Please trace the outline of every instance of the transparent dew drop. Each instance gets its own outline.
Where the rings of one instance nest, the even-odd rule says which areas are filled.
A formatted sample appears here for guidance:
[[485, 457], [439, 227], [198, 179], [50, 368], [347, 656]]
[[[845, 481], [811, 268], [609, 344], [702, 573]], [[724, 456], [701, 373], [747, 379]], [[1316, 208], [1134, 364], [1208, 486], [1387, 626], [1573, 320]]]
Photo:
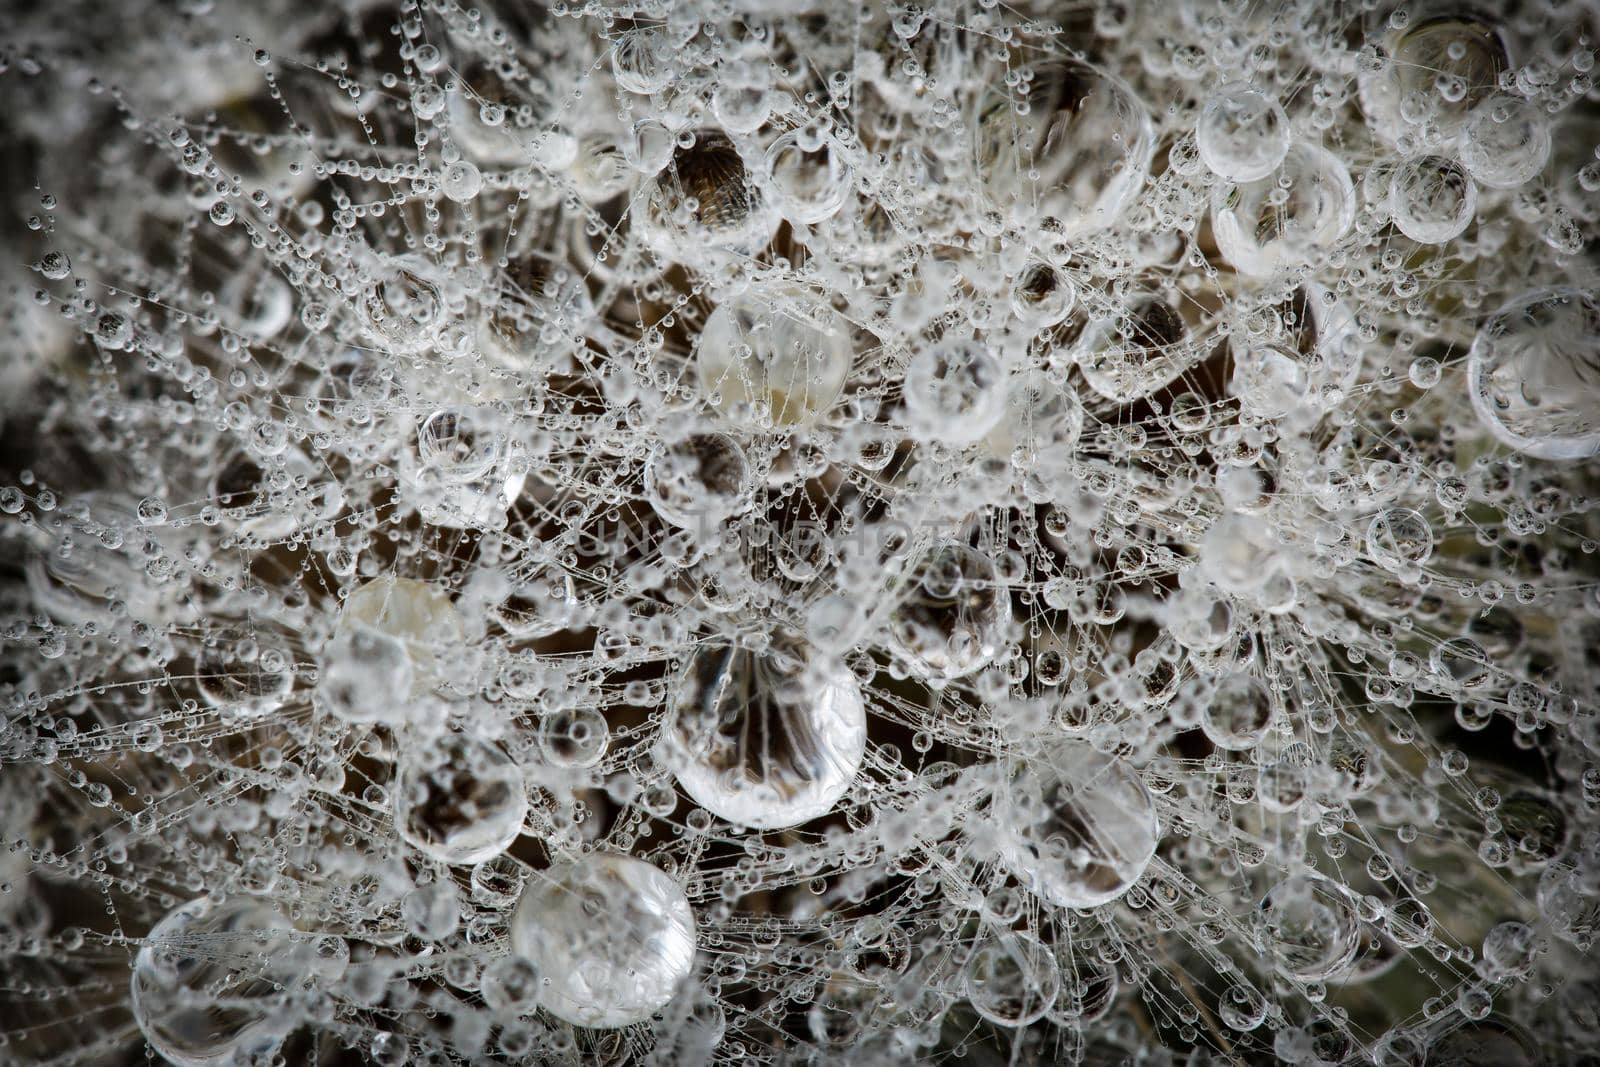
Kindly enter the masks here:
[[404, 354], [420, 352], [431, 345], [446, 321], [444, 301], [438, 285], [432, 278], [432, 267], [419, 256], [405, 256], [388, 264], [383, 274], [357, 299], [357, 310], [366, 332], [373, 341], [393, 352]]
[[849, 326], [839, 314], [800, 289], [756, 289], [718, 306], [707, 319], [696, 347], [695, 368], [701, 391], [714, 399], [719, 410], [739, 423], [758, 423], [767, 418], [779, 426], [811, 425], [828, 412], [838, 399], [853, 361], [854, 351]]
[[1383, 569], [1403, 575], [1414, 574], [1431, 556], [1434, 546], [1433, 530], [1425, 517], [1415, 510], [1406, 508], [1390, 508], [1376, 514], [1368, 525], [1365, 542], [1367, 553]]
[[[414, 579], [384, 575], [365, 582], [349, 594], [342, 607], [335, 635], [341, 637], [365, 628], [401, 643], [410, 661], [413, 693], [426, 690], [438, 682], [438, 655], [462, 642], [464, 625], [448, 593], [439, 587]], [[379, 654], [387, 658], [392, 652], [386, 648]]]
[[1011, 621], [1010, 593], [1002, 583], [994, 561], [987, 555], [957, 542], [942, 542], [927, 553], [914, 568], [904, 594], [889, 618], [888, 635], [892, 647], [917, 669], [932, 679], [948, 680], [968, 676], [992, 662], [1004, 644]]
[[677, 73], [671, 61], [670, 45], [664, 33], [655, 28], [645, 27], [627, 31], [620, 35], [611, 47], [611, 65], [617, 87], [626, 92], [647, 96], [658, 92], [667, 87]]
[[1042, 1018], [1054, 1003], [1060, 990], [1060, 974], [1054, 954], [1041, 942], [1031, 935], [1006, 931], [990, 936], [974, 948], [963, 970], [965, 993], [974, 1010], [988, 1021], [1007, 1027], [1025, 1026]]
[[557, 767], [568, 768], [586, 768], [596, 766], [604, 756], [610, 744], [610, 731], [604, 715], [594, 708], [577, 708], [558, 711], [544, 717], [539, 728], [540, 749], [548, 762]]
[[293, 658], [286, 648], [254, 631], [242, 628], [228, 628], [207, 637], [196, 659], [196, 681], [198, 689], [209, 704], [228, 713], [245, 718], [258, 718], [269, 714], [282, 706], [294, 684]]
[[1244, 751], [1253, 748], [1262, 740], [1272, 720], [1273, 702], [1265, 684], [1247, 672], [1232, 671], [1221, 676], [1216, 683], [1201, 719], [1202, 732], [1219, 748], [1236, 751]]
[[[1393, 60], [1388, 68], [1395, 105], [1404, 121], [1416, 125], [1431, 122], [1446, 130], [1455, 130], [1474, 106], [1497, 87], [1500, 73], [1510, 66], [1502, 36], [1493, 25], [1472, 14], [1449, 12], [1416, 21], [1392, 42]], [[1451, 87], [1448, 92], [1440, 92], [1441, 85]]]
[[1073, 346], [1073, 355], [1091, 389], [1109, 401], [1126, 403], [1149, 395], [1173, 381], [1185, 368], [1191, 357], [1199, 354], [1190, 335], [1188, 324], [1165, 296], [1140, 286], [1093, 316]]
[[1476, 183], [1495, 189], [1513, 189], [1532, 181], [1544, 168], [1553, 147], [1549, 122], [1533, 101], [1506, 94], [1497, 94], [1487, 98], [1474, 109], [1460, 135], [1459, 158]]
[[604, 203], [628, 187], [631, 177], [626, 160], [619, 143], [612, 138], [591, 137], [580, 142], [573, 170], [573, 178], [584, 200], [592, 205]]
[[1227, 86], [1216, 91], [1205, 101], [1195, 133], [1195, 141], [1202, 160], [1211, 171], [1224, 180], [1237, 183], [1252, 182], [1267, 176], [1282, 163], [1290, 145], [1291, 131], [1287, 115], [1279, 102], [1261, 91], [1247, 86]]
[[779, 635], [760, 653], [724, 643], [699, 650], [676, 682], [676, 697], [661, 739], [664, 760], [689, 796], [706, 809], [736, 825], [769, 828], [798, 825], [830, 812], [850, 786], [862, 764], [866, 737], [865, 705], [855, 677], [844, 665], [818, 656], [799, 636]]
[[317, 686], [314, 696], [317, 706], [350, 723], [402, 723], [411, 718], [411, 661], [402, 642], [364, 624], [353, 623], [329, 644], [318, 659]]
[[1430, 651], [1429, 661], [1432, 671], [1447, 684], [1469, 691], [1479, 689], [1492, 678], [1494, 671], [1493, 665], [1488, 654], [1478, 642], [1468, 637], [1455, 637], [1442, 642]]
[[536, 1008], [544, 978], [536, 963], [524, 956], [510, 953], [486, 964], [480, 979], [479, 989], [486, 1006], [498, 1015], [512, 1017], [530, 1015]]
[[1074, 389], [1054, 382], [1040, 370], [1031, 370], [1012, 378], [1008, 389], [1004, 415], [983, 440], [989, 453], [998, 457], [1015, 458], [1030, 464], [1037, 457], [1069, 454], [1079, 439], [1085, 417], [1083, 405]]
[[772, 230], [772, 218], [737, 148], [725, 135], [713, 130], [700, 130], [689, 147], [678, 147], [663, 170], [643, 190], [644, 203], [638, 225], [650, 246], [666, 258], [700, 263], [711, 249], [748, 253], [766, 242]]
[[595, 1028], [620, 1027], [644, 1021], [669, 1002], [694, 967], [696, 924], [687, 896], [676, 880], [644, 860], [611, 853], [592, 853], [532, 875], [510, 920], [510, 940], [515, 953], [530, 960], [545, 978], [539, 1004], [552, 1015], [574, 1025]]
[[1076, 59], [1056, 58], [1031, 67], [1024, 107], [1020, 113], [1014, 93], [995, 86], [978, 102], [975, 151], [986, 194], [993, 204], [1018, 216], [1033, 218], [1044, 212], [1057, 217], [1066, 234], [1099, 231], [1115, 223], [1127, 210], [1147, 177], [1155, 147], [1154, 127], [1147, 107], [1127, 84], [1109, 73]]
[[1389, 207], [1395, 226], [1408, 237], [1422, 244], [1442, 244], [1464, 233], [1475, 217], [1477, 201], [1476, 187], [1466, 169], [1458, 160], [1428, 154], [1408, 160], [1395, 169], [1390, 180]]
[[1335, 155], [1315, 145], [1296, 143], [1290, 147], [1278, 169], [1262, 179], [1244, 184], [1223, 183], [1214, 189], [1210, 200], [1217, 249], [1240, 272], [1253, 277], [1267, 277], [1310, 261], [1349, 231], [1355, 218], [1355, 191], [1345, 164]]
[[500, 460], [505, 444], [505, 433], [492, 410], [467, 407], [452, 407], [435, 411], [423, 419], [417, 428], [417, 448], [422, 474], [453, 484], [468, 483], [488, 475]]
[[521, 373], [556, 365], [580, 343], [582, 325], [592, 319], [593, 303], [584, 281], [573, 268], [560, 259], [540, 253], [531, 253], [514, 258], [496, 279], [496, 283], [482, 302], [484, 310], [476, 333], [480, 349], [510, 369]]
[[457, 929], [461, 915], [461, 902], [454, 882], [446, 877], [412, 889], [401, 899], [401, 916], [411, 934], [424, 941], [441, 941], [450, 937]]
[[153, 928], [135, 957], [130, 989], [133, 1018], [152, 1049], [178, 1067], [214, 1067], [271, 1056], [298, 1021], [289, 995], [314, 976], [315, 962], [309, 939], [298, 938], [288, 920], [267, 902], [247, 897], [226, 898], [218, 903], [205, 896], [176, 907]]
[[506, 113], [527, 103], [537, 122], [554, 113], [550, 87], [535, 77], [517, 76], [491, 57], [468, 55], [458, 59], [460, 87], [444, 91], [427, 82], [413, 93], [413, 100], [422, 95], [431, 121], [443, 111], [451, 137], [461, 148], [482, 163], [525, 164], [532, 132], [504, 120]]
[[712, 92], [711, 102], [712, 112], [725, 132], [737, 136], [753, 133], [765, 123], [772, 113], [772, 97], [766, 89], [759, 85], [742, 84], [725, 78], [720, 80]]
[[1086, 743], [1074, 741], [1048, 749], [1036, 758], [1011, 760], [992, 802], [1001, 862], [1030, 890], [1044, 900], [1064, 908], [1094, 908], [1120, 898], [1144, 872], [1154, 854], [1161, 835], [1153, 800], [1139, 773], [1120, 759], [1100, 753]]
[[1264, 1021], [1269, 1006], [1265, 996], [1256, 990], [1242, 985], [1232, 985], [1218, 1000], [1218, 1016], [1230, 1029], [1241, 1032], [1253, 1030]]
[[852, 190], [854, 172], [842, 147], [826, 134], [818, 135], [802, 128], [780, 136], [769, 147], [764, 157], [766, 183], [772, 192], [772, 206], [790, 220], [801, 225], [815, 225], [837, 214]]
[[65, 278], [71, 273], [72, 265], [70, 259], [66, 253], [54, 249], [44, 254], [39, 261], [38, 268], [43, 277], [52, 280], [59, 280]]
[[1343, 887], [1319, 875], [1309, 874], [1291, 875], [1272, 888], [1260, 903], [1256, 919], [1262, 943], [1272, 956], [1277, 969], [1300, 981], [1324, 981], [1335, 977], [1351, 965], [1360, 944], [1360, 921]]
[[719, 523], [735, 514], [743, 504], [751, 476], [744, 452], [732, 438], [724, 434], [703, 433], [692, 435], [679, 441], [658, 446], [647, 461], [644, 474], [646, 498], [660, 517], [674, 526], [702, 533], [715, 529]]
[[435, 739], [411, 738], [401, 752], [393, 789], [396, 831], [408, 843], [434, 860], [448, 864], [476, 864], [502, 853], [521, 832], [529, 804], [521, 769], [496, 745], [465, 734], [450, 733]]
[[1077, 299], [1076, 289], [1065, 272], [1047, 263], [1033, 262], [1019, 271], [1013, 283], [1011, 294], [1011, 307], [1019, 322], [1029, 329], [1036, 330], [1059, 323], [1072, 311]]
[[1120, 988], [1120, 981], [1115, 964], [1102, 958], [1091, 943], [1077, 942], [1069, 946], [1057, 945], [1057, 952], [1062, 958], [1060, 991], [1046, 1015], [1053, 1021], [1065, 1026], [1082, 1026], [1104, 1018], [1111, 1010]]
[[1005, 410], [1006, 376], [1004, 365], [981, 341], [970, 339], [951, 339], [917, 349], [906, 368], [902, 392], [908, 428], [920, 438], [960, 447], [982, 439], [998, 422]]
[[457, 203], [466, 203], [475, 199], [483, 187], [483, 178], [478, 166], [467, 160], [459, 160], [445, 167], [440, 179], [440, 189], [446, 198]]
[[884, 994], [874, 983], [847, 974], [833, 977], [828, 980], [807, 1012], [807, 1027], [812, 1037], [822, 1045], [843, 1049], [858, 1047], [863, 1034], [871, 1032], [873, 1015]]
[[516, 580], [503, 598], [499, 599], [488, 611], [489, 618], [501, 627], [509, 637], [518, 640], [540, 638], [558, 632], [568, 626], [576, 616], [579, 608], [572, 576], [558, 565], [534, 565]]
[[1533, 927], [1517, 921], [1505, 921], [1495, 925], [1484, 937], [1479, 973], [1488, 981], [1507, 981], [1525, 978], [1531, 970], [1541, 949], [1540, 937]]
[[1481, 326], [1467, 358], [1468, 392], [1478, 419], [1497, 440], [1528, 455], [1551, 460], [1577, 460], [1600, 453], [1600, 300], [1586, 290], [1563, 288], [1528, 292], [1500, 309]]

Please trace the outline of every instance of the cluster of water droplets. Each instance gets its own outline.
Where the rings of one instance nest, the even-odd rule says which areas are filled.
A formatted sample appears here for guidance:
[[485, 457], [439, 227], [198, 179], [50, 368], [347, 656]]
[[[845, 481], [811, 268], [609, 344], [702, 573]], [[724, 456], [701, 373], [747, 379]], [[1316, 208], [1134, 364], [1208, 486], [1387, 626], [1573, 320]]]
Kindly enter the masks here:
[[1600, 1053], [1600, 567], [1600, 301], [1592, 236], [1600, 219], [1600, 113], [1592, 13], [1539, 2], [1497, 14], [1455, 3], [805, 4], [264, 3], [247, 12], [189, 0], [74, 42], [54, 4], [26, 11], [0, 57], [8, 136], [35, 149], [2, 332], [0, 454], [0, 1061], [95, 1065], [150, 1054], [175, 1064], [1345, 1063], [1534, 1065]]

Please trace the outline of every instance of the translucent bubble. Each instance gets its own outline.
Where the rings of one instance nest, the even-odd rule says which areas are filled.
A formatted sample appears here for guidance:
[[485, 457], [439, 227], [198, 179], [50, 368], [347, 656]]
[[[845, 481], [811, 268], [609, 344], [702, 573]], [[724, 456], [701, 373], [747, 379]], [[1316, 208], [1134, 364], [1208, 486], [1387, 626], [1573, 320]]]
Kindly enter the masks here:
[[1456, 160], [1430, 155], [1410, 159], [1396, 168], [1391, 177], [1389, 204], [1395, 226], [1413, 240], [1426, 244], [1441, 244], [1463, 233], [1475, 217], [1477, 198], [1476, 187], [1464, 167]]
[[1526, 977], [1531, 970], [1540, 949], [1540, 938], [1533, 928], [1521, 922], [1507, 921], [1496, 924], [1484, 938], [1482, 949], [1480, 971], [1485, 978], [1491, 981], [1506, 981]]
[[1429, 660], [1431, 668], [1442, 680], [1466, 690], [1477, 689], [1490, 680], [1493, 674], [1493, 666], [1487, 653], [1479, 643], [1468, 637], [1456, 637], [1444, 641], [1431, 650]]
[[579, 606], [572, 577], [567, 571], [556, 565], [533, 565], [517, 576], [504, 597], [499, 598], [489, 610], [488, 617], [502, 628], [508, 636], [520, 640], [544, 637], [566, 628], [577, 616]]
[[1243, 986], [1236, 985], [1229, 988], [1220, 999], [1218, 1005], [1218, 1015], [1227, 1026], [1235, 1031], [1244, 1032], [1255, 1029], [1265, 1020], [1268, 1004], [1266, 998], [1256, 990]]
[[598, 1028], [619, 1027], [642, 1021], [667, 1004], [693, 968], [695, 957], [695, 918], [684, 891], [674, 879], [643, 860], [610, 853], [592, 853], [532, 877], [510, 921], [510, 937], [514, 952], [532, 961], [547, 980], [539, 1003], [547, 1012], [574, 1025]]
[[755, 652], [729, 644], [704, 648], [695, 655], [679, 680], [671, 718], [663, 733], [663, 753], [683, 789], [700, 805], [736, 825], [769, 828], [797, 825], [830, 812], [854, 780], [863, 758], [866, 735], [865, 705], [854, 675], [841, 664], [818, 657], [799, 637], [779, 635], [764, 652]]
[[72, 267], [70, 259], [67, 254], [58, 250], [53, 250], [44, 254], [39, 261], [38, 269], [45, 278], [52, 280], [61, 280], [70, 274]]
[[577, 708], [558, 711], [546, 716], [540, 723], [539, 735], [540, 747], [547, 760], [555, 766], [566, 768], [585, 768], [595, 766], [604, 756], [610, 742], [610, 731], [604, 715], [594, 708]]
[[1268, 176], [1282, 163], [1289, 149], [1291, 134], [1288, 118], [1281, 104], [1263, 92], [1246, 86], [1233, 86], [1220, 89], [1208, 98], [1202, 110], [1195, 134], [1195, 142], [1202, 159], [1210, 170], [1224, 180], [1239, 183], [1252, 182]]
[[647, 462], [644, 475], [647, 499], [663, 520], [681, 528], [703, 532], [711, 530], [742, 507], [751, 476], [743, 451], [730, 436], [722, 434], [696, 434], [676, 442], [658, 446]]
[[622, 33], [612, 45], [611, 54], [612, 69], [618, 87], [624, 91], [648, 96], [666, 88], [676, 74], [671, 58], [670, 46], [665, 34], [654, 28], [639, 28]]
[[639, 223], [650, 245], [664, 256], [699, 261], [709, 248], [749, 253], [766, 242], [772, 228], [771, 217], [737, 149], [727, 137], [716, 131], [700, 130], [691, 146], [678, 148], [664, 170], [651, 181], [644, 192], [644, 208]]
[[1045, 945], [1031, 935], [1006, 932], [985, 939], [974, 948], [965, 965], [964, 980], [969, 1001], [978, 1014], [999, 1025], [1010, 1027], [1025, 1026], [1040, 1019], [1055, 1001], [1060, 985], [1060, 976], [1055, 957]]
[[1273, 702], [1265, 684], [1250, 674], [1235, 671], [1224, 674], [1217, 680], [1201, 720], [1201, 727], [1207, 738], [1220, 748], [1241, 751], [1255, 747], [1262, 739], [1272, 719]]
[[395, 260], [380, 279], [365, 292], [357, 302], [357, 308], [364, 326], [374, 341], [394, 352], [403, 353], [417, 352], [431, 345], [445, 321], [444, 301], [437, 283], [432, 280], [432, 267], [420, 257], [408, 256]]
[[1050, 749], [1038, 758], [1011, 762], [992, 801], [1001, 862], [1030, 890], [1051, 904], [1071, 908], [1095, 908], [1121, 897], [1144, 872], [1155, 852], [1161, 835], [1152, 798], [1139, 774], [1120, 759], [1102, 754], [1086, 743], [1070, 742]]
[[462, 643], [464, 625], [448, 593], [442, 588], [414, 579], [384, 575], [368, 581], [351, 592], [341, 610], [338, 634], [350, 634], [362, 626], [400, 642], [411, 661], [414, 689], [430, 687], [438, 681], [437, 654]]
[[1064, 319], [1076, 304], [1076, 289], [1064, 272], [1046, 263], [1036, 262], [1027, 266], [1018, 273], [1012, 288], [1011, 301], [1012, 308], [1018, 319], [1029, 329], [1037, 330], [1058, 323]]
[[1089, 945], [1080, 942], [1070, 946], [1057, 945], [1057, 950], [1061, 957], [1061, 986], [1055, 1001], [1047, 1013], [1052, 1020], [1070, 1026], [1080, 1026], [1101, 1019], [1110, 1012], [1120, 988], [1120, 981], [1115, 964], [1104, 959]]
[[505, 434], [492, 410], [472, 408], [446, 408], [434, 412], [422, 420], [417, 430], [417, 448], [422, 471], [448, 483], [467, 483], [483, 477], [490, 473], [501, 458], [505, 445]]
[[1191, 351], [1188, 325], [1162, 294], [1139, 287], [1095, 314], [1075, 343], [1072, 351], [1088, 385], [1104, 398], [1123, 404], [1143, 397], [1171, 382], [1184, 370]]
[[1365, 541], [1368, 556], [1385, 569], [1400, 574], [1413, 573], [1427, 561], [1434, 548], [1433, 530], [1425, 517], [1415, 510], [1403, 508], [1391, 508], [1376, 514], [1368, 525]]
[[401, 915], [410, 933], [423, 941], [439, 941], [449, 938], [456, 930], [460, 921], [462, 903], [454, 882], [448, 879], [441, 879], [415, 888], [406, 893], [401, 902]]
[[994, 87], [979, 103], [976, 145], [978, 163], [990, 200], [1026, 218], [1048, 213], [1058, 217], [1067, 233], [1104, 229], [1122, 216], [1147, 177], [1156, 141], [1148, 108], [1124, 82], [1108, 73], [1076, 59], [1054, 58], [1034, 65], [1026, 87], [1026, 113], [1020, 113], [1013, 95]]
[[227, 628], [206, 638], [196, 662], [197, 688], [212, 706], [246, 718], [256, 718], [269, 714], [282, 706], [294, 684], [293, 657], [286, 648], [255, 632], [244, 628]]
[[1257, 916], [1261, 935], [1279, 970], [1300, 981], [1323, 981], [1334, 977], [1351, 965], [1360, 942], [1360, 921], [1343, 888], [1318, 875], [1304, 874], [1291, 876], [1278, 883], [1262, 900]]
[[704, 324], [696, 350], [696, 370], [701, 389], [714, 398], [721, 412], [748, 422], [766, 417], [783, 426], [811, 424], [827, 412], [838, 398], [852, 364], [854, 352], [848, 323], [831, 308], [797, 289], [770, 290], [756, 289], [718, 306]]
[[1012, 378], [1007, 396], [1005, 413], [984, 440], [994, 455], [1009, 457], [1018, 448], [1028, 457], [1064, 454], [1079, 440], [1084, 420], [1083, 406], [1075, 391], [1052, 382], [1042, 371], [1032, 370]]
[[434, 860], [448, 864], [475, 864], [502, 853], [521, 832], [527, 811], [527, 797], [521, 770], [499, 747], [466, 734], [450, 733], [439, 738], [409, 743], [401, 753], [393, 789], [396, 829], [407, 842]]
[[1260, 419], [1279, 419], [1302, 407], [1312, 395], [1312, 373], [1298, 355], [1279, 344], [1266, 343], [1234, 348], [1234, 372], [1229, 384], [1229, 392], [1238, 398], [1245, 409]]
[[1240, 273], [1263, 278], [1306, 262], [1348, 232], [1355, 218], [1355, 192], [1346, 167], [1334, 154], [1314, 145], [1298, 143], [1291, 146], [1277, 170], [1263, 179], [1244, 184], [1222, 184], [1213, 191], [1211, 201], [1214, 231], [1219, 251]]
[[895, 649], [919, 669], [934, 679], [954, 679], [972, 674], [992, 661], [1006, 641], [1011, 619], [1010, 597], [990, 556], [957, 542], [943, 542], [928, 552], [913, 570], [904, 596], [891, 615], [887, 633]]
[[1487, 98], [1473, 110], [1461, 133], [1459, 154], [1462, 164], [1477, 182], [1489, 188], [1508, 189], [1524, 185], [1539, 175], [1551, 154], [1552, 140], [1549, 123], [1534, 102], [1506, 94], [1497, 94]]
[[803, 225], [816, 224], [836, 214], [843, 205], [852, 188], [854, 173], [841, 146], [830, 137], [799, 129], [777, 138], [766, 151], [764, 162], [767, 182], [772, 190], [774, 207], [790, 220]]
[[486, 965], [480, 978], [479, 990], [486, 1006], [499, 1015], [513, 1017], [531, 1014], [537, 1005], [544, 978], [536, 963], [521, 955], [511, 954], [495, 959]]
[[479, 168], [468, 160], [459, 160], [446, 167], [440, 180], [440, 189], [447, 198], [455, 202], [462, 203], [473, 200], [483, 188], [483, 179]]
[[318, 706], [350, 723], [402, 722], [408, 719], [413, 681], [412, 663], [404, 644], [393, 636], [353, 621], [324, 650], [320, 659], [315, 699]]
[[959, 446], [979, 441], [998, 421], [1005, 410], [1006, 378], [1004, 367], [985, 345], [974, 339], [953, 339], [918, 349], [905, 371], [903, 395], [908, 424], [920, 437]]
[[1378, 133], [1392, 140], [1414, 127], [1430, 124], [1452, 133], [1475, 106], [1497, 88], [1500, 74], [1511, 65], [1500, 33], [1493, 25], [1470, 13], [1457, 9], [1399, 27], [1387, 41], [1391, 61], [1360, 71], [1358, 78], [1362, 107]]
[[1491, 316], [1478, 332], [1467, 361], [1467, 381], [1472, 405], [1484, 427], [1504, 444], [1536, 457], [1554, 460], [1582, 459], [1600, 452], [1600, 303], [1590, 292], [1565, 288], [1532, 292], [1513, 301]]
[[762, 85], [749, 85], [721, 78], [712, 93], [711, 101], [712, 111], [725, 131], [732, 135], [742, 135], [755, 132], [766, 122], [772, 112], [772, 96]]
[[292, 992], [314, 972], [304, 940], [298, 943], [291, 924], [267, 902], [239, 896], [216, 903], [203, 897], [177, 907], [154, 927], [135, 957], [130, 992], [134, 1018], [150, 1047], [178, 1067], [219, 1067], [246, 1059], [270, 1057], [298, 1021], [289, 1001]]

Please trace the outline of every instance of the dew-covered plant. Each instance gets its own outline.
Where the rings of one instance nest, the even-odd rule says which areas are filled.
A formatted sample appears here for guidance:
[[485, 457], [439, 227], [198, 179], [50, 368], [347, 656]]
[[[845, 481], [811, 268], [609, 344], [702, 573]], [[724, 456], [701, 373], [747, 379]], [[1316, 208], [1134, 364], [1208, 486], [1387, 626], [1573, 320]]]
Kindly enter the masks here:
[[1600, 1055], [1600, 518], [1600, 114], [1593, 7], [1550, 0], [975, 2], [351, 0], [108, 5], [18, 5], [0, 52], [9, 271], [0, 383], [0, 1062], [36, 1064], [1298, 1064], [1560, 1064]]

